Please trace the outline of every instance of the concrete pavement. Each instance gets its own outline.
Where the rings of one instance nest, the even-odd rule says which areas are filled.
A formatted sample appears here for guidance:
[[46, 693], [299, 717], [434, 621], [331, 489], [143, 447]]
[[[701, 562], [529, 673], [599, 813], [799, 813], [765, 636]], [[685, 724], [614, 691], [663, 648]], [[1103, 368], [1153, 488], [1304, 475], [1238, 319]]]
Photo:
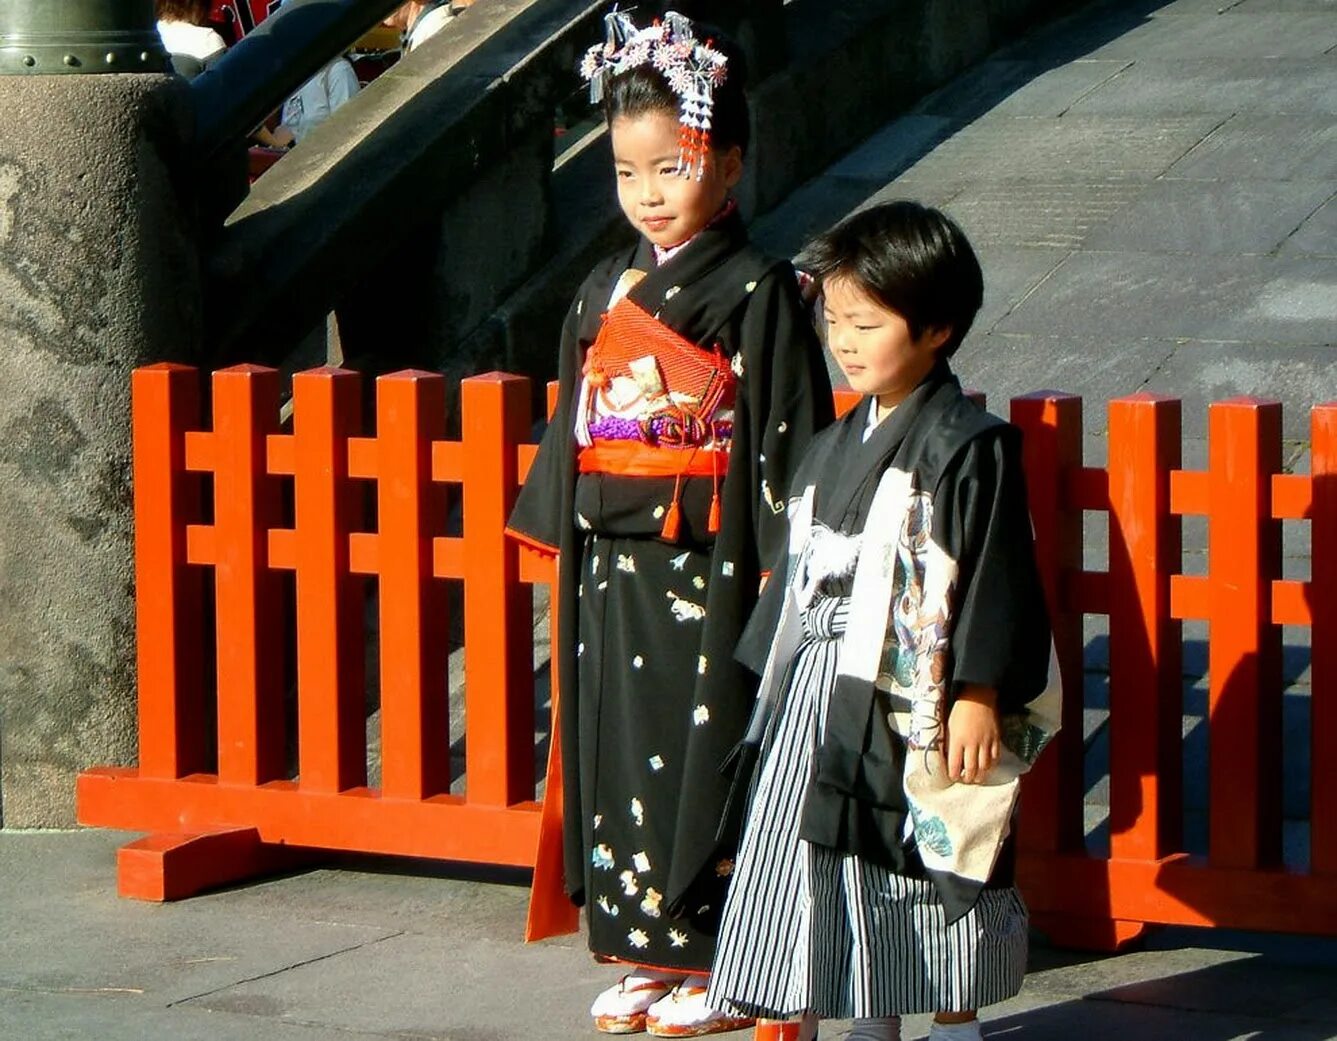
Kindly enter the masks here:
[[[593, 1039], [585, 1012], [594, 992], [616, 978], [616, 969], [593, 964], [579, 936], [528, 946], [521, 944], [527, 890], [519, 883], [448, 878], [430, 865], [353, 860], [163, 906], [120, 900], [114, 894], [114, 849], [130, 835], [89, 831], [73, 833], [0, 833], [0, 1040], [23, 1041], [509, 1041]], [[1076, 956], [1036, 947], [1025, 989], [1017, 999], [989, 1010], [985, 1036], [1012, 1041], [1311, 1041], [1337, 1037], [1337, 943], [1180, 931], [1158, 935], [1145, 951], [1113, 957]], [[926, 1017], [913, 1017], [905, 1037], [921, 1039], [927, 1030]], [[849, 1024], [828, 1023], [821, 1036], [838, 1039]]]

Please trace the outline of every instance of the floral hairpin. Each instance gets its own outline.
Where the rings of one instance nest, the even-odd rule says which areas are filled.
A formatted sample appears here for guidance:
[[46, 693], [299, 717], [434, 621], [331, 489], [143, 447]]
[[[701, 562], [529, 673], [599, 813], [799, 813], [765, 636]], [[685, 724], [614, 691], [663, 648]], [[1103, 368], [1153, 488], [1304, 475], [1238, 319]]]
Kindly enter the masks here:
[[580, 75], [590, 83], [590, 100], [597, 104], [602, 101], [608, 79], [649, 63], [661, 74], [680, 101], [679, 171], [685, 176], [694, 173], [698, 180], [703, 176], [705, 157], [710, 148], [714, 93], [727, 80], [727, 56], [713, 47], [713, 40], [699, 41], [690, 20], [672, 10], [645, 28], [637, 28], [630, 15], [615, 8], [605, 18], [606, 42], [590, 47], [580, 65]]

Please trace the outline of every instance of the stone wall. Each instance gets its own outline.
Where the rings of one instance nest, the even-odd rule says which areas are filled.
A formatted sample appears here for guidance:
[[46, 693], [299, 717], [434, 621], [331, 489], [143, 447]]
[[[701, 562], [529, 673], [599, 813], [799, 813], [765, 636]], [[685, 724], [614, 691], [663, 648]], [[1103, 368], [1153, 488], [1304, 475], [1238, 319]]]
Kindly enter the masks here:
[[0, 77], [0, 379], [0, 588], [0, 821], [7, 827], [69, 826], [73, 821], [73, 773], [92, 762], [133, 762], [136, 752], [132, 515], [130, 481], [129, 374], [143, 362], [199, 354], [199, 289], [182, 160], [190, 124], [182, 85], [166, 76], [104, 76]]

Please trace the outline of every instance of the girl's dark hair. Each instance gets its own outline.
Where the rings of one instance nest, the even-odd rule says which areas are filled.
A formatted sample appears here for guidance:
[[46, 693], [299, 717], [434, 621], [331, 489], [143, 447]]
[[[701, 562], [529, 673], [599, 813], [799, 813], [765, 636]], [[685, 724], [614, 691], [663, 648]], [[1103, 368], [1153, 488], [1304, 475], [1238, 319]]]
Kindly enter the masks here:
[[[713, 37], [712, 46], [726, 55], [728, 73], [725, 83], [714, 90], [711, 136], [713, 149], [726, 151], [736, 145], [746, 155], [750, 139], [750, 113], [745, 91], [747, 74], [743, 53], [727, 41], [722, 41], [698, 24], [697, 31], [701, 38]], [[664, 76], [648, 63], [610, 78], [605, 86], [603, 105], [605, 120], [610, 125], [618, 117], [634, 119], [653, 112], [665, 112], [677, 121], [682, 101], [669, 86]]]
[[209, 0], [155, 0], [155, 15], [158, 20], [186, 22], [199, 25], [204, 23], [208, 18], [211, 6]]
[[860, 211], [809, 243], [800, 264], [821, 281], [846, 277], [906, 320], [911, 336], [917, 339], [928, 328], [951, 328], [951, 335], [940, 349], [941, 357], [951, 358], [968, 332], [982, 303], [983, 275], [976, 255], [961, 227], [939, 210], [911, 201], [896, 201]]

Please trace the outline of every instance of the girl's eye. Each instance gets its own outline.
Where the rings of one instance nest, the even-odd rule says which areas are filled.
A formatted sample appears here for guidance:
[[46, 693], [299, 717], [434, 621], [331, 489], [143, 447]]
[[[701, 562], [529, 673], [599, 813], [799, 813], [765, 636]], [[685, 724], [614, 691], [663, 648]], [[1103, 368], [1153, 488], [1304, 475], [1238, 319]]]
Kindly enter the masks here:
[[675, 166], [668, 166], [660, 169], [658, 172], [660, 176], [665, 177], [676, 176], [678, 172], [678, 168]]
[[622, 179], [630, 179], [633, 175], [631, 171], [625, 170], [617, 170], [616, 173], [617, 178]]

